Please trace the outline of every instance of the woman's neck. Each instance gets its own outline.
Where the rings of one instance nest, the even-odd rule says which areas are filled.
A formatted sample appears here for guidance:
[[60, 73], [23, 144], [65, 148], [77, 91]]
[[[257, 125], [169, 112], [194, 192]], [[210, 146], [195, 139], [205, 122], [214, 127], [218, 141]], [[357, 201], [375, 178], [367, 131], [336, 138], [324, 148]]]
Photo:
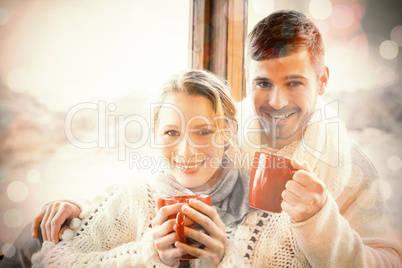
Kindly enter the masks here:
[[216, 170], [216, 171], [208, 181], [204, 184], [194, 188], [189, 188], [189, 190], [190, 190], [196, 194], [208, 193], [218, 182], [222, 175], [223, 169], [221, 166], [220, 168]]

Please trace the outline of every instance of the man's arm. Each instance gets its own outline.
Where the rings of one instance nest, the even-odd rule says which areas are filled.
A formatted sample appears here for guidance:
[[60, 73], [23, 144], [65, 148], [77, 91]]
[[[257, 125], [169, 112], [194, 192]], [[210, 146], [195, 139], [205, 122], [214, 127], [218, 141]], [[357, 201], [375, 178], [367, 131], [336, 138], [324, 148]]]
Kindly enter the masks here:
[[305, 255], [310, 263], [314, 267], [401, 267], [402, 250], [400, 244], [387, 236], [388, 227], [384, 220], [385, 214], [385, 204], [380, 186], [380, 179], [374, 167], [355, 143], [352, 148], [352, 173], [348, 184], [342, 193], [336, 201], [329, 195], [323, 208], [316, 214], [305, 221], [293, 224], [291, 226], [301, 250]]

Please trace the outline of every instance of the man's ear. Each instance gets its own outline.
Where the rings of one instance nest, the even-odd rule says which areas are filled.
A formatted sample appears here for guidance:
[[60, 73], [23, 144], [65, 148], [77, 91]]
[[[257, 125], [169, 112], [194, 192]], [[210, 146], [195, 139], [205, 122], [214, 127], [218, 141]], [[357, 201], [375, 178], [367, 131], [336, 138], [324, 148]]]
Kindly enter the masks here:
[[324, 65], [324, 67], [322, 73], [320, 77], [319, 86], [318, 94], [321, 95], [323, 95], [325, 93], [327, 84], [328, 84], [329, 78], [329, 70], [328, 66]]

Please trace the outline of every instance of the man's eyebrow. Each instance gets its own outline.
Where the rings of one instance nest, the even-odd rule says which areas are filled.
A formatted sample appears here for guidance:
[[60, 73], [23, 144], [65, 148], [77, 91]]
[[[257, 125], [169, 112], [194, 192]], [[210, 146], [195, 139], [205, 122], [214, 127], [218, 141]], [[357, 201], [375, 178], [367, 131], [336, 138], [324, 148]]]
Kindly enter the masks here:
[[254, 78], [253, 81], [269, 81], [271, 80], [265, 77], [260, 77], [258, 76]]
[[306, 79], [306, 77], [302, 75], [293, 74], [295, 75], [290, 75], [286, 76], [286, 79], [289, 79], [287, 80], [292, 79]]

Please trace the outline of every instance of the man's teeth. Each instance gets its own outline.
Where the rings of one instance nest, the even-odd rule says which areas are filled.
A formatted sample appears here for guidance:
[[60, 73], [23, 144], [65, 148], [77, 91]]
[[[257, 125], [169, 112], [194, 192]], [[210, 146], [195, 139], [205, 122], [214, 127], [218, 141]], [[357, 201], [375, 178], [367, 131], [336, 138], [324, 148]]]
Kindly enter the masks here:
[[276, 116], [270, 114], [270, 118], [271, 117], [275, 119], [285, 119], [291, 115], [291, 114], [286, 115]]

